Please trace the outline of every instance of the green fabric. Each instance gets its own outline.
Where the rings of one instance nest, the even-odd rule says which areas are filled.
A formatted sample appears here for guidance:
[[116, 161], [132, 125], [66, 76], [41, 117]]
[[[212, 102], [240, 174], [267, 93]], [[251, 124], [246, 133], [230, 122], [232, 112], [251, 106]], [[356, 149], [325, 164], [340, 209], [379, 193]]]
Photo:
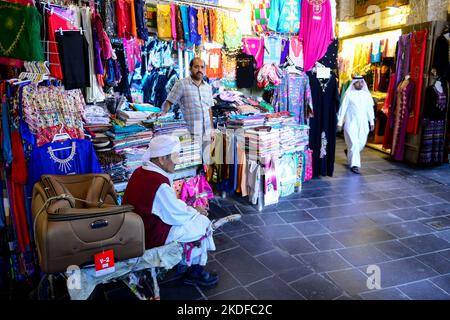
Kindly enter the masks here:
[[275, 112], [273, 106], [270, 104], [263, 101], [264, 102], [260, 102], [260, 106], [264, 108], [268, 111], [272, 113], [274, 113]]
[[44, 56], [40, 39], [40, 30], [42, 22], [42, 17], [34, 6], [27, 6], [0, 1], [0, 56], [9, 57], [29, 61], [44, 61]]

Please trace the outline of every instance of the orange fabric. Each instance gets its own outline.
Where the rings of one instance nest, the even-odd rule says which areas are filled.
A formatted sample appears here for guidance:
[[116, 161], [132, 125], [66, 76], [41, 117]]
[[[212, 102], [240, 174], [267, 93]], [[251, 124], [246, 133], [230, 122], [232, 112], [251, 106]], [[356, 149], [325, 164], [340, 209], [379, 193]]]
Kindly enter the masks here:
[[137, 34], [136, 17], [135, 12], [134, 0], [132, 0], [130, 1], [131, 9], [131, 33], [134, 38], [136, 38], [138, 37]]

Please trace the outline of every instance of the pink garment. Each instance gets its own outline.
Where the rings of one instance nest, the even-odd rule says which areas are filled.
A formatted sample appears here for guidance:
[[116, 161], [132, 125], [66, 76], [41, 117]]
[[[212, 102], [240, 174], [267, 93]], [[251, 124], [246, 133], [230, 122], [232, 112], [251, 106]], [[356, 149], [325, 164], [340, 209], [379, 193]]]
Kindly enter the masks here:
[[177, 41], [176, 18], [176, 5], [172, 3], [171, 6], [171, 13], [170, 11], [171, 19], [171, 23], [172, 37], [174, 41]]
[[330, 0], [303, 0], [302, 3], [299, 38], [303, 42], [304, 62], [304, 72], [310, 71], [314, 67], [315, 63], [323, 57], [327, 51], [329, 45], [333, 39], [332, 15], [331, 11]]
[[[181, 200], [185, 202], [190, 206], [194, 207], [199, 206], [204, 207], [208, 207], [208, 200], [214, 197], [212, 189], [208, 183], [205, 177], [201, 175], [194, 177], [184, 183], [181, 192]], [[201, 193], [206, 193], [206, 196], [197, 198]]]
[[5, 65], [6, 65], [17, 68], [23, 68], [24, 66], [24, 61], [22, 60], [17, 59], [13, 58], [5, 57], [0, 57], [0, 64]]
[[101, 54], [103, 59], [106, 60], [112, 58], [112, 46], [109, 38], [104, 30], [103, 21], [99, 13], [97, 13], [93, 15], [93, 27], [97, 32], [97, 33], [101, 47]]
[[140, 62], [141, 62], [141, 49], [138, 41], [134, 38], [129, 39], [131, 40], [123, 39], [124, 47], [126, 54], [127, 62], [128, 66], [128, 70], [130, 73], [135, 71], [136, 60]]
[[306, 182], [312, 179], [313, 175], [313, 155], [312, 157], [313, 150], [309, 149], [306, 152], [306, 164], [305, 173], [304, 182]]
[[242, 40], [243, 42], [243, 52], [254, 57], [257, 65], [256, 64], [256, 69], [258, 70], [262, 67], [263, 63], [264, 51], [264, 39], [265, 38], [262, 37], [258, 38], [246, 38]]

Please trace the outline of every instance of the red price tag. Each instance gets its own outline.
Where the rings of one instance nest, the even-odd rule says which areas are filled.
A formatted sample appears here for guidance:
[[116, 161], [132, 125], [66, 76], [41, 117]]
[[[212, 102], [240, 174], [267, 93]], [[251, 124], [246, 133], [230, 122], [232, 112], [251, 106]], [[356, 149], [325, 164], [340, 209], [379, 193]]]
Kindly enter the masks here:
[[95, 264], [96, 276], [102, 276], [111, 273], [115, 271], [114, 260], [114, 255], [113, 250], [109, 250], [95, 255]]

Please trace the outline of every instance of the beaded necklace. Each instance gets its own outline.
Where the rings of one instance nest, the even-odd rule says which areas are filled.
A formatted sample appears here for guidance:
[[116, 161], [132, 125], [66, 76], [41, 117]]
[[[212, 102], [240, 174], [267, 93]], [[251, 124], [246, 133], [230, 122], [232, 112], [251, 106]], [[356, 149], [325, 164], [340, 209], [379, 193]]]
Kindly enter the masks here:
[[53, 161], [59, 164], [59, 169], [60, 171], [64, 171], [65, 174], [67, 174], [71, 168], [70, 160], [71, 161], [72, 161], [76, 153], [76, 143], [72, 141], [71, 151], [70, 155], [65, 159], [59, 159], [54, 153], [52, 147], [49, 146], [47, 149], [50, 156]]

